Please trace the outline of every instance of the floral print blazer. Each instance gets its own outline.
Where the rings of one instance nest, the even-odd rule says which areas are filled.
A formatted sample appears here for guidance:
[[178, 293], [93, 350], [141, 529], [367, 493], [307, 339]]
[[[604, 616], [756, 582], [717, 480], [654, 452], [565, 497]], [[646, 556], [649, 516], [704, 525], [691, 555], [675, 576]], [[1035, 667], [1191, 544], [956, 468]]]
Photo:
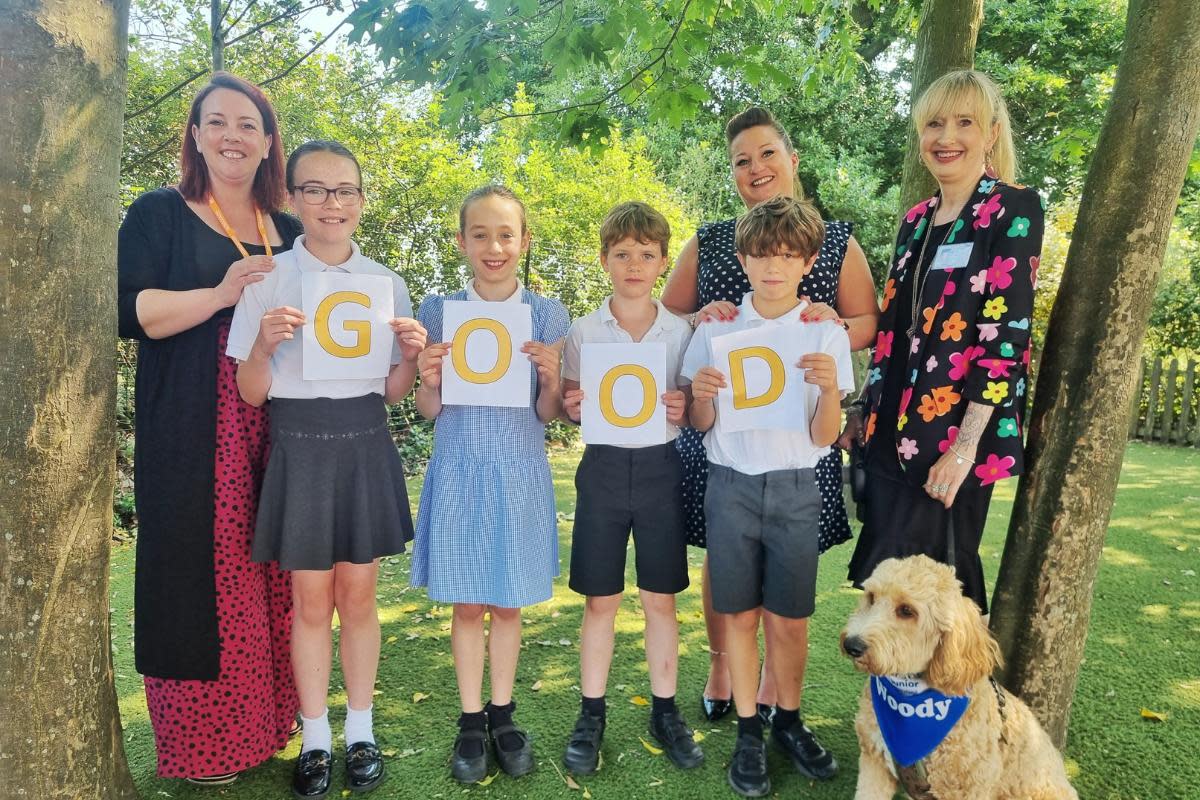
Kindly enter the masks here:
[[931, 270], [923, 288], [916, 318], [919, 324], [908, 352], [901, 352], [906, 333], [897, 330], [895, 299], [898, 287], [914, 276], [924, 234], [930, 229], [940, 194], [910, 208], [900, 226], [893, 264], [883, 293], [881, 321], [866, 380], [866, 440], [872, 438], [887, 369], [905, 369], [907, 378], [900, 400], [895, 445], [900, 463], [913, 486], [922, 484], [932, 466], [954, 441], [969, 401], [995, 407], [977, 448], [976, 464], [963, 486], [984, 486], [1020, 473], [1023, 466], [1022, 422], [1031, 350], [1030, 324], [1044, 228], [1044, 205], [1036, 191], [983, 177], [947, 237], [946, 244], [973, 243], [966, 265], [955, 269]]

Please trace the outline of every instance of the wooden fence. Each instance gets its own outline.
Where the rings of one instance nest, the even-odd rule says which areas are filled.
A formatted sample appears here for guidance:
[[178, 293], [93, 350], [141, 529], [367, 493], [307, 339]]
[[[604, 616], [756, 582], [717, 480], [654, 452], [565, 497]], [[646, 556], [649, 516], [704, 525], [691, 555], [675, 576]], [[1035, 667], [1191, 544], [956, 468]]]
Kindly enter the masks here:
[[1196, 360], [1189, 360], [1184, 364], [1175, 359], [1159, 359], [1149, 360], [1142, 358], [1129, 423], [1129, 437], [1143, 440], [1176, 445], [1200, 447], [1200, 377]]

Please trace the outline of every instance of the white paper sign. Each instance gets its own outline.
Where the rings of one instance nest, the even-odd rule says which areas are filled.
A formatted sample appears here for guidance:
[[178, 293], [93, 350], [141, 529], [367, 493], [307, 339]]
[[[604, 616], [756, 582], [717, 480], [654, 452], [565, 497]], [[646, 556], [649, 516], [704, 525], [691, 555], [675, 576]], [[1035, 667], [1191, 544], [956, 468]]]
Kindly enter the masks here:
[[584, 343], [581, 350], [580, 386], [584, 393], [581, 411], [583, 441], [587, 444], [632, 445], [661, 444], [667, 440], [666, 409], [660, 397], [666, 390], [666, 345], [662, 342], [643, 343]]
[[395, 337], [387, 323], [393, 316], [394, 299], [392, 281], [386, 277], [321, 272], [304, 274], [302, 278], [302, 308], [308, 321], [302, 328], [302, 372], [304, 380], [372, 379], [388, 376]]
[[512, 407], [528, 407], [531, 402], [531, 372], [533, 365], [520, 350], [525, 343], [532, 340], [532, 322], [530, 306], [523, 303], [473, 301], [445, 301], [443, 316], [443, 341], [452, 343], [450, 355], [443, 360], [441, 397], [443, 404]]
[[726, 387], [719, 390], [717, 400], [722, 429], [728, 432], [751, 430], [808, 430], [805, 373], [795, 365], [802, 355], [795, 329], [790, 326], [772, 326], [747, 330], [716, 337], [712, 341], [715, 367], [726, 376]]

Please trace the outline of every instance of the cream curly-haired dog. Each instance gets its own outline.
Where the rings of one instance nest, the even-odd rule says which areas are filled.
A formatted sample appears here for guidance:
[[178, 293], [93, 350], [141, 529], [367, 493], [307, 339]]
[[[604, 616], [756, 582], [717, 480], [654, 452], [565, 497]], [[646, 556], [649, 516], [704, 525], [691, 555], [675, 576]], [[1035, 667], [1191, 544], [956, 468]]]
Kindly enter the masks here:
[[[1062, 758], [1027, 706], [990, 679], [1001, 655], [975, 604], [961, 595], [961, 587], [952, 569], [923, 555], [883, 561], [864, 584], [864, 595], [842, 634], [842, 648], [858, 669], [874, 676], [916, 676], [930, 688], [948, 696], [970, 696], [969, 705], [949, 733], [917, 766], [899, 768], [885, 745], [871, 697], [873, 690], [888, 703], [886, 685], [870, 677], [861, 697], [855, 725], [861, 751], [855, 800], [891, 800], [899, 784], [918, 800], [1078, 800], [1068, 780]], [[943, 707], [930, 702], [917, 716], [942, 716]], [[901, 710], [914, 717], [913, 706], [901, 703]]]

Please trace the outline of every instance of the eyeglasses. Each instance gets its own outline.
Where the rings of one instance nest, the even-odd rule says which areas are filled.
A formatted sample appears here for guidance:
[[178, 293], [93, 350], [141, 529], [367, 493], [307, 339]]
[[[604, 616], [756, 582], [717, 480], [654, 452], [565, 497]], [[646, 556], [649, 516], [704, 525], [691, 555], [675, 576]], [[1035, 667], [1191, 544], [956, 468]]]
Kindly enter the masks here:
[[362, 200], [362, 188], [342, 186], [331, 189], [320, 185], [312, 184], [307, 184], [299, 187], [292, 187], [292, 191], [299, 192], [304, 203], [310, 205], [322, 205], [326, 203], [330, 195], [334, 196], [341, 205], [346, 206], [358, 205]]

